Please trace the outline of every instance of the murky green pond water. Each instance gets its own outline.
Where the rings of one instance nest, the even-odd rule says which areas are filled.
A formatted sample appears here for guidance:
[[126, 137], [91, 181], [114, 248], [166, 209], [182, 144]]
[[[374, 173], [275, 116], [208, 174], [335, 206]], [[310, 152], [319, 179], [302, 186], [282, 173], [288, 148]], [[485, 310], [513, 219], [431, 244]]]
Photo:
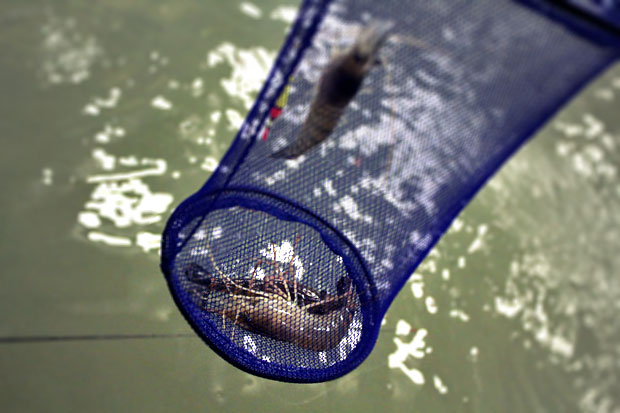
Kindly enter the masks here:
[[231, 367], [194, 336], [173, 303], [158, 267], [159, 235], [173, 207], [202, 184], [225, 151], [257, 93], [299, 4], [272, 0], [259, 2], [109, 0], [105, 2], [3, 0], [0, 4], [0, 126], [2, 189], [0, 196], [0, 261], [3, 271], [0, 293], [0, 337], [69, 335], [188, 334], [182, 337], [0, 344], [0, 410], [7, 411], [209, 411], [213, 410], [310, 411], [339, 408], [351, 411], [620, 412], [620, 253], [620, 116], [620, 66], [615, 67], [575, 101], [501, 170], [469, 205], [411, 279], [393, 304], [374, 352], [360, 368], [335, 382], [312, 385], [292, 385], [255, 378]]

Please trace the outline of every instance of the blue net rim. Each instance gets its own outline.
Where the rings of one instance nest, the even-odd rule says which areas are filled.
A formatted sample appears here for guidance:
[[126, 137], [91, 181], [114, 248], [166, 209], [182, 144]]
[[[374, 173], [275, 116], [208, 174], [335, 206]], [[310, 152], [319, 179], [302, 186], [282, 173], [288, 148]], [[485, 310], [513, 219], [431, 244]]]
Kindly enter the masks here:
[[620, 41], [620, 11], [616, 5], [606, 6], [602, 5], [599, 1], [591, 0], [514, 0], [531, 8], [557, 22], [590, 41], [607, 47], [617, 48]]
[[[230, 187], [224, 190], [210, 192], [200, 191], [185, 200], [174, 212], [167, 225], [162, 241], [162, 269], [172, 296], [178, 308], [197, 334], [219, 355], [230, 363], [249, 373], [266, 378], [291, 382], [307, 383], [322, 382], [338, 378], [353, 370], [367, 358], [376, 343], [383, 315], [377, 299], [376, 287], [359, 252], [347, 238], [330, 224], [303, 207], [271, 193], [250, 188]], [[261, 211], [283, 220], [301, 223], [309, 226], [316, 231], [330, 250], [342, 258], [345, 269], [357, 288], [362, 318], [361, 336], [356, 346], [345, 359], [330, 366], [317, 369], [291, 366], [263, 360], [244, 349], [235, 345], [212, 323], [204, 323], [199, 314], [186, 307], [180, 297], [186, 294], [174, 275], [175, 267], [175, 257], [184, 248], [184, 242], [178, 242], [181, 229], [186, 235], [183, 239], [188, 239], [200, 227], [200, 223], [210, 212], [233, 207], [241, 207]], [[187, 225], [193, 222], [195, 226], [187, 233]]]

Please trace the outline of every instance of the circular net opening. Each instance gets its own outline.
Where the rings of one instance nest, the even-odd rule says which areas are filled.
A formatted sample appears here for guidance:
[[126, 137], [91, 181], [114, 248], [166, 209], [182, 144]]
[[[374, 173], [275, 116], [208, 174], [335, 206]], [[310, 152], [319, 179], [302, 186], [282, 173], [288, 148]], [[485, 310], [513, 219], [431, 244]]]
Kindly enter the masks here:
[[188, 220], [185, 226], [178, 226], [178, 250], [171, 264], [170, 283], [178, 303], [195, 329], [219, 352], [235, 363], [258, 374], [311, 382], [304, 370], [324, 370], [344, 362], [360, 343], [364, 315], [358, 293], [360, 286], [359, 280], [354, 280], [342, 257], [330, 249], [319, 233], [309, 225], [282, 219], [259, 210], [238, 206], [227, 206]]

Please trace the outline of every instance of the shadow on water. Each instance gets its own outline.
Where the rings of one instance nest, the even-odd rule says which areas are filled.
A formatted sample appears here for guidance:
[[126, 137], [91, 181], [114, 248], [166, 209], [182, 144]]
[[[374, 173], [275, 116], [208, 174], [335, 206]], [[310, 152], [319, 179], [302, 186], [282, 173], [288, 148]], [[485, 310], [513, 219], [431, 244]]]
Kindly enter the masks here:
[[[620, 123], [615, 115], [620, 92], [620, 70], [617, 66], [599, 80], [508, 163], [466, 209], [411, 278], [390, 309], [375, 351], [356, 371], [331, 383], [292, 385], [252, 377], [226, 364], [194, 336], [174, 305], [158, 268], [159, 237], [171, 208], [202, 184], [226, 149], [264, 79], [298, 4], [277, 2], [151, 2], [136, 0], [77, 5], [70, 1], [34, 4], [12, 1], [0, 4], [2, 63], [0, 73], [5, 98], [0, 101], [3, 177], [0, 260], [4, 270], [0, 307], [3, 317], [0, 352], [0, 403], [5, 411], [151, 410], [264, 408], [272, 411], [334, 409], [447, 411], [617, 411], [620, 407], [618, 396], [619, 324], [615, 321], [620, 294], [616, 273], [620, 267], [618, 255], [620, 186], [618, 179]], [[36, 341], [8, 344], [6, 338]]]

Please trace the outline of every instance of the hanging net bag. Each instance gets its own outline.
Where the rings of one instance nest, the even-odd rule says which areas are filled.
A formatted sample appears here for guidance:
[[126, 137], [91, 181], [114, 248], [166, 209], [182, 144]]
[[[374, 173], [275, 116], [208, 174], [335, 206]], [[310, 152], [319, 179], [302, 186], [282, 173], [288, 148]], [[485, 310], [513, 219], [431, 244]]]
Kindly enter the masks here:
[[315, 382], [333, 379], [353, 370], [369, 355], [376, 341], [382, 319], [399, 290], [459, 212], [501, 164], [571, 96], [619, 56], [619, 20], [613, 2], [480, 0], [475, 2], [433, 1], [307, 1], [303, 5], [260, 95], [220, 165], [203, 187], [179, 205], [167, 224], [163, 237], [161, 266], [176, 304], [192, 327], [211, 348], [234, 365], [256, 375], [291, 382]]

